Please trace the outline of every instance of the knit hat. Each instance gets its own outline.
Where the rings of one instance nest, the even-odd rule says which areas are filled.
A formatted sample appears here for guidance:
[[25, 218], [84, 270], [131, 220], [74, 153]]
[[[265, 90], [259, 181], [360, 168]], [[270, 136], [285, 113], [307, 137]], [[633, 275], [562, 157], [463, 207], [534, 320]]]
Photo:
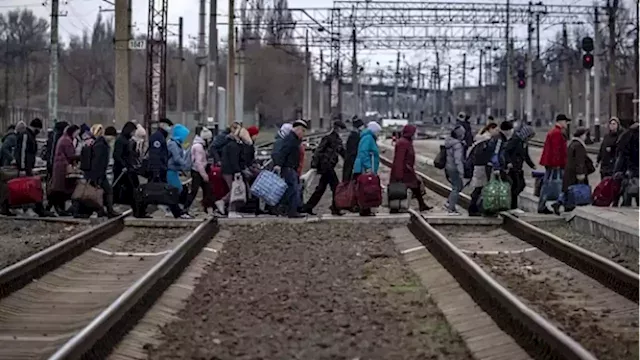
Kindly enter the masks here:
[[293, 125], [291, 125], [295, 128], [296, 127], [301, 127], [299, 126], [306, 128], [304, 129], [308, 129], [308, 125], [306, 121], [301, 119], [294, 121]]
[[206, 127], [202, 129], [200, 133], [200, 137], [205, 141], [210, 140], [214, 137], [213, 136], [212, 132]]
[[508, 131], [513, 129], [513, 122], [509, 121], [503, 121], [500, 125], [500, 130], [503, 131]]
[[103, 136], [105, 131], [103, 126], [100, 124], [94, 124], [90, 129], [90, 131], [93, 136], [98, 137]]
[[43, 124], [41, 119], [37, 118], [35, 118], [30, 122], [29, 126], [34, 128], [41, 129], [43, 128]]
[[104, 136], [118, 136], [116, 128], [113, 126], [108, 126], [106, 129], [105, 127]]
[[458, 120], [462, 121], [466, 119], [466, 113], [464, 111], [460, 111], [462, 112], [459, 112], [457, 116], [457, 120]]
[[571, 121], [571, 119], [570, 119], [564, 114], [558, 114], [556, 117], [555, 121], [557, 122], [558, 121]]
[[575, 131], [573, 135], [573, 136], [577, 138], [588, 133], [589, 131], [590, 130], [584, 127], [578, 127]]
[[377, 122], [373, 121], [372, 121], [367, 124], [367, 129], [371, 131], [374, 135], [378, 134], [381, 130], [381, 127]]
[[251, 126], [246, 129], [251, 137], [255, 136], [259, 134], [259, 128], [256, 126]]
[[352, 123], [354, 128], [359, 128], [363, 126], [364, 126], [364, 124], [362, 120], [357, 118], [355, 119], [354, 119]]
[[333, 128], [341, 129], [345, 129], [346, 127], [346, 126], [343, 121], [339, 120], [337, 120], [333, 122]]

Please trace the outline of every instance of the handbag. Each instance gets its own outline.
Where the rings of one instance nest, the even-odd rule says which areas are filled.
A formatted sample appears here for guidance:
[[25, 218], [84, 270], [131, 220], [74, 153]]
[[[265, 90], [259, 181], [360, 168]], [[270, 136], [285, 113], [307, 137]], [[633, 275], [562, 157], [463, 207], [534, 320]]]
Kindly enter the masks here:
[[43, 201], [43, 192], [41, 179], [37, 176], [31, 177], [18, 177], [7, 182], [8, 192], [8, 198], [10, 206], [16, 206], [40, 203]]
[[8, 181], [16, 178], [19, 176], [19, 172], [17, 168], [12, 166], [3, 166], [5, 167], [0, 167], [0, 181], [4, 182], [8, 182]]
[[244, 181], [243, 177], [241, 173], [236, 173], [233, 180], [231, 189], [230, 198], [230, 203], [237, 206], [241, 206], [245, 204], [247, 200], [247, 194], [246, 185]]
[[104, 204], [103, 199], [104, 191], [101, 187], [95, 186], [85, 180], [80, 180], [76, 186], [72, 194], [71, 199], [79, 202], [88, 207], [95, 209], [101, 209]]

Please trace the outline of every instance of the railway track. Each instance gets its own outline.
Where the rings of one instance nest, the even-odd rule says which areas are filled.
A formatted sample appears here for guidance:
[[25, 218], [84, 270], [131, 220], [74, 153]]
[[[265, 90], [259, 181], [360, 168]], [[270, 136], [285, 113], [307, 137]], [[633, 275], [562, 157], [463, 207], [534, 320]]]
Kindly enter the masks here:
[[[511, 334], [519, 334], [517, 341], [526, 349], [538, 342], [546, 348], [543, 353], [559, 358], [588, 359], [634, 359], [638, 357], [638, 275], [603, 257], [561, 239], [508, 213], [499, 214], [504, 223], [498, 227], [493, 226], [459, 227], [430, 225], [418, 212], [411, 211], [410, 229], [425, 247], [434, 254], [472, 295], [486, 312], [492, 314], [497, 322], [506, 323], [501, 317], [507, 316], [506, 326], [512, 329]], [[445, 198], [450, 191], [449, 187], [419, 173], [426, 187]], [[460, 205], [467, 206], [470, 200], [467, 195], [461, 194]], [[388, 167], [392, 164], [389, 159], [381, 157], [381, 162]]]

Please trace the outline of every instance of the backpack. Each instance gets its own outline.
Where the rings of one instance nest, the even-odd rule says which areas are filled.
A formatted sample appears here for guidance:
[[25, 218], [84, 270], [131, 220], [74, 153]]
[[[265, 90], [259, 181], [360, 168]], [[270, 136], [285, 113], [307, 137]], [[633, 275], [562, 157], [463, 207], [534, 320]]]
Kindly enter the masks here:
[[446, 165], [446, 160], [447, 156], [446, 152], [446, 148], [444, 145], [440, 145], [440, 149], [437, 155], [434, 159], [434, 166], [438, 169], [444, 169]]

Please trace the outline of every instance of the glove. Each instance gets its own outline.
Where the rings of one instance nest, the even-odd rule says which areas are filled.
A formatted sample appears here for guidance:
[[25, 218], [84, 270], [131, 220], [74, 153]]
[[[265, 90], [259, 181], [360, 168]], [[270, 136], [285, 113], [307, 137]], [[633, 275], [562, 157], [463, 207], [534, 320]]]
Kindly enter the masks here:
[[577, 175], [576, 176], [577, 180], [582, 181], [585, 179], [585, 175], [583, 174], [579, 174]]
[[614, 179], [616, 180], [620, 180], [624, 178], [624, 174], [621, 172], [616, 172], [613, 176]]
[[276, 166], [273, 167], [274, 174], [275, 173], [279, 175], [281, 172], [281, 167], [276, 165]]

